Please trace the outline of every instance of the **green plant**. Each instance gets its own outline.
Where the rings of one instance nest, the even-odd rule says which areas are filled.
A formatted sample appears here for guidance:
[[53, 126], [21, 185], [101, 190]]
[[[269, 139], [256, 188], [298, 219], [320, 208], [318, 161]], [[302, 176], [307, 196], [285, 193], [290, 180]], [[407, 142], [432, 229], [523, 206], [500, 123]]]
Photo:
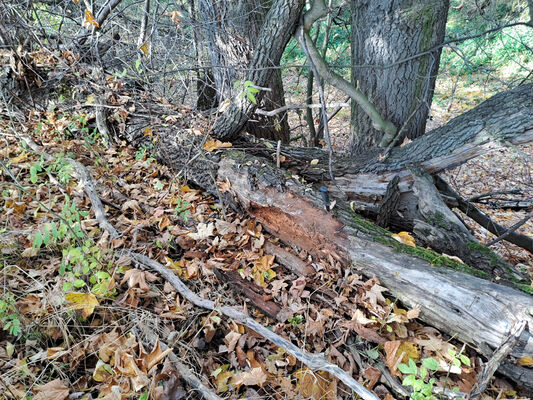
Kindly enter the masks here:
[[406, 375], [402, 381], [402, 385], [407, 386], [411, 386], [413, 391], [410, 397], [413, 400], [430, 400], [436, 397], [432, 394], [435, 382], [435, 379], [431, 377], [428, 381], [429, 374], [428, 370], [435, 371], [438, 369], [439, 365], [437, 361], [433, 358], [426, 358], [422, 360], [422, 364], [419, 369], [413, 359], [409, 359], [408, 364], [401, 364], [397, 367], [402, 373]]
[[257, 104], [257, 100], [256, 99], [255, 94], [259, 92], [259, 88], [258, 90], [254, 85], [254, 83], [250, 81], [246, 81], [242, 82], [237, 80], [234, 84], [234, 88], [240, 91], [240, 97], [242, 98], [247, 97], [253, 104]]
[[7, 292], [0, 296], [0, 322], [3, 326], [3, 330], [14, 336], [18, 336], [22, 332], [21, 327], [21, 323], [19, 319], [18, 315], [15, 311], [16, 302], [13, 293]]
[[287, 320], [289, 321], [294, 329], [295, 329], [304, 321], [304, 317], [301, 315], [295, 315]]
[[187, 222], [190, 215], [190, 211], [191, 203], [188, 201], [181, 198], [177, 198], [174, 202], [174, 217], [178, 217], [182, 218], [185, 222]]
[[42, 231], [36, 232], [33, 238], [33, 247], [40, 249], [43, 246], [60, 249], [62, 253], [62, 258], [59, 271], [61, 276], [65, 276], [66, 280], [62, 287], [65, 292], [86, 286], [87, 279], [92, 285], [92, 292], [102, 296], [107, 296], [115, 294], [112, 288], [112, 279], [109, 273], [101, 270], [103, 257], [101, 248], [96, 245], [92, 239], [86, 236], [81, 227], [82, 218], [88, 217], [88, 212], [78, 210], [76, 204], [67, 196], [63, 205], [59, 222], [53, 221], [44, 225]]

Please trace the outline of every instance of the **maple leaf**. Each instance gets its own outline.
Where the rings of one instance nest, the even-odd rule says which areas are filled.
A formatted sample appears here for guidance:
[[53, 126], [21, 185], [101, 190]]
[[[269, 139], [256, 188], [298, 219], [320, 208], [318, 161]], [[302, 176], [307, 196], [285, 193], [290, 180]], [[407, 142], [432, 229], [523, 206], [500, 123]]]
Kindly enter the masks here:
[[232, 381], [233, 385], [247, 385], [245, 386], [257, 385], [262, 386], [266, 382], [267, 378], [267, 374], [264, 372], [262, 367], [258, 367], [250, 369], [250, 371], [234, 375]]
[[56, 379], [34, 389], [37, 394], [32, 398], [35, 400], [63, 400], [69, 397], [69, 390], [63, 382], [59, 379]]
[[84, 320], [94, 312], [95, 307], [99, 305], [98, 301], [94, 295], [90, 293], [69, 293], [65, 295], [65, 299], [74, 304], [69, 308], [76, 310], [81, 310], [82, 316]]
[[194, 240], [198, 241], [201, 240], [207, 239], [208, 237], [213, 236], [213, 233], [215, 228], [215, 224], [211, 222], [209, 223], [199, 223], [197, 226], [197, 233], [189, 233], [188, 236]]
[[85, 19], [83, 23], [83, 25], [85, 28], [89, 28], [90, 26], [99, 27], [99, 25], [94, 16], [90, 10], [85, 10]]
[[368, 299], [371, 304], [374, 308], [377, 308], [378, 304], [378, 302], [385, 305], [386, 301], [384, 297], [383, 298], [382, 292], [388, 291], [387, 290], [386, 288], [381, 286], [376, 283], [370, 289], [365, 292], [365, 298]]
[[211, 152], [218, 149], [223, 148], [229, 148], [233, 145], [229, 142], [222, 142], [218, 140], [211, 139], [205, 143], [203, 147], [207, 152]]
[[146, 281], [152, 282], [157, 281], [158, 277], [146, 271], [142, 271], [137, 269], [130, 269], [125, 273], [120, 285], [125, 284], [123, 283], [128, 282], [128, 287], [133, 288], [138, 287], [144, 292], [150, 291], [150, 287], [148, 286]]
[[402, 231], [397, 234], [393, 234], [392, 237], [399, 242], [409, 246], [412, 247], [416, 247], [416, 244], [414, 238], [407, 232]]
[[153, 349], [150, 353], [141, 353], [140, 359], [142, 362], [143, 370], [146, 372], [150, 370], [154, 366], [158, 364], [174, 349], [168, 348], [164, 351], [162, 351], [160, 344], [158, 339], [157, 339]]

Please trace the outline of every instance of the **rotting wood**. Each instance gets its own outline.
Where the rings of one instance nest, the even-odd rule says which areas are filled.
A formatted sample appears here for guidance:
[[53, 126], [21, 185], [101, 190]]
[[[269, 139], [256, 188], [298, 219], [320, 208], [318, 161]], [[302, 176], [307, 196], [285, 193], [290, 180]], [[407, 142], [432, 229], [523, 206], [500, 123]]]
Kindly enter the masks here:
[[[532, 320], [529, 310], [533, 305], [533, 298], [525, 293], [456, 271], [433, 267], [424, 260], [404, 254], [400, 254], [388, 246], [375, 241], [361, 229], [354, 220], [354, 215], [348, 207], [338, 203], [336, 217], [321, 210], [320, 196], [317, 192], [292, 180], [285, 185], [283, 192], [261, 180], [261, 176], [254, 175], [254, 165], [244, 166], [227, 157], [220, 161], [219, 180], [229, 179], [232, 189], [245, 209], [260, 222], [270, 232], [291, 245], [304, 249], [318, 258], [331, 256], [353, 266], [366, 276], [376, 276], [391, 293], [409, 307], [420, 307], [421, 319], [443, 331], [479, 349], [483, 355], [491, 355], [493, 349], [499, 345], [511, 325], [519, 318]], [[508, 363], [509, 369], [505, 372], [527, 388], [533, 386], [533, 371]], [[533, 338], [529, 329], [523, 336], [520, 343], [513, 351], [515, 357], [533, 354]], [[266, 166], [262, 165], [262, 174], [269, 175], [265, 170]]]
[[251, 301], [252, 305], [262, 311], [266, 315], [271, 318], [274, 318], [283, 322], [284, 318], [280, 314], [282, 308], [272, 300], [266, 300], [260, 292], [263, 292], [262, 288], [253, 283], [242, 278], [237, 271], [223, 271], [217, 268], [214, 268], [215, 276], [221, 281], [229, 285], [232, 290], [240, 293]]

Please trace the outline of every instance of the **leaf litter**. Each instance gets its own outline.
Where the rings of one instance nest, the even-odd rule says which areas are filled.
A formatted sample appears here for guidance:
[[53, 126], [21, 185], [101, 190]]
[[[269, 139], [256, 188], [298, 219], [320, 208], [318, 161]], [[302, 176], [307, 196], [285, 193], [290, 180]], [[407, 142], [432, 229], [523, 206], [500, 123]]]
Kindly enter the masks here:
[[[69, 111], [31, 112], [22, 131], [35, 131], [34, 138], [46, 153], [74, 158], [87, 166], [106, 205], [106, 218], [124, 234], [113, 240], [98, 227], [90, 202], [64, 165], [46, 163], [17, 138], [6, 134], [0, 154], [9, 171], [0, 173], [2, 189], [0, 248], [4, 280], [2, 300], [11, 314], [2, 314], [0, 337], [0, 376], [5, 398], [63, 399], [67, 397], [117, 399], [139, 398], [170, 399], [187, 398], [188, 387], [169, 361], [169, 354], [176, 354], [213, 392], [226, 399], [257, 395], [266, 398], [303, 398], [324, 399], [351, 398], [350, 391], [326, 372], [315, 372], [303, 366], [296, 358], [237, 322], [192, 306], [156, 274], [136, 269], [129, 258], [121, 255], [121, 249], [131, 248], [166, 265], [200, 296], [241, 309], [276, 333], [311, 353], [324, 353], [327, 359], [349, 372], [384, 399], [394, 397], [380, 381], [384, 370], [393, 376], [401, 376], [398, 365], [411, 359], [418, 363], [424, 358], [434, 357], [444, 369], [437, 377], [440, 385], [468, 392], [475, 383], [481, 362], [474, 351], [466, 349], [470, 365], [446, 371], [451, 351], [460, 352], [461, 344], [418, 322], [418, 309], [403, 309], [376, 279], [365, 279], [334, 259], [314, 259], [303, 251], [284, 249], [317, 271], [313, 276], [298, 276], [265, 250], [265, 242], [281, 246], [278, 239], [264, 232], [258, 221], [226, 211], [225, 218], [218, 200], [190, 187], [165, 166], [157, 163], [146, 148], [144, 152], [128, 146], [105, 148], [96, 136], [90, 136], [84, 128], [93, 124], [96, 117], [79, 104]], [[273, 300], [285, 311], [283, 320], [269, 319], [243, 296], [217, 280], [214, 270], [234, 271], [259, 290], [264, 300]], [[201, 117], [184, 107], [165, 122], [202, 124]], [[493, 382], [491, 393], [513, 394], [510, 385], [500, 379]], [[123, 123], [129, 111], [120, 107], [122, 97], [115, 95], [117, 107], [113, 118]], [[207, 140], [205, 151], [216, 151], [230, 146]], [[142, 332], [147, 329], [159, 338], [150, 347]], [[19, 322], [20, 332], [6, 330], [7, 323]], [[0, 120], [1, 130], [9, 132], [9, 121]], [[219, 182], [221, 189], [231, 190], [227, 182]], [[411, 241], [409, 235], [399, 235], [399, 240]], [[119, 86], [110, 78], [110, 90]]]

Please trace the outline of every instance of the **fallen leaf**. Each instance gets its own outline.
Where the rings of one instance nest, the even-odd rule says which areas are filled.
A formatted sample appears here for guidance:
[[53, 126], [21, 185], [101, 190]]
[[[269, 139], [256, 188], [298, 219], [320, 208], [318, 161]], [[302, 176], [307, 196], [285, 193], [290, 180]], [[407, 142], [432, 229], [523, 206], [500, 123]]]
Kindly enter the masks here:
[[229, 142], [222, 142], [218, 140], [211, 139], [205, 143], [203, 147], [207, 152], [211, 152], [218, 149], [223, 148], [229, 148], [233, 145]]
[[36, 388], [35, 387], [34, 392], [38, 393], [31, 399], [35, 400], [63, 400], [69, 397], [69, 390], [63, 382], [59, 378], [54, 380]]
[[209, 223], [199, 223], [197, 226], [197, 232], [195, 233], [189, 233], [188, 236], [193, 239], [197, 241], [206, 239], [211, 236], [213, 236], [213, 233], [215, 228], [215, 224], [211, 222]]
[[85, 22], [84, 20], [83, 25], [85, 28], [89, 28], [90, 26], [99, 27], [99, 25], [94, 16], [90, 10], [85, 10]]
[[257, 367], [250, 370], [246, 372], [234, 375], [232, 381], [233, 385], [243, 385], [248, 386], [255, 385], [262, 386], [266, 382], [267, 378], [266, 374], [261, 367]]
[[392, 237], [399, 242], [412, 247], [416, 247], [416, 244], [414, 238], [407, 232], [402, 231], [397, 234], [393, 234]]
[[98, 301], [94, 295], [90, 293], [69, 293], [65, 295], [65, 299], [74, 304], [69, 308], [76, 310], [81, 310], [82, 316], [85, 320], [89, 316], [94, 312], [95, 307], [99, 305]]

